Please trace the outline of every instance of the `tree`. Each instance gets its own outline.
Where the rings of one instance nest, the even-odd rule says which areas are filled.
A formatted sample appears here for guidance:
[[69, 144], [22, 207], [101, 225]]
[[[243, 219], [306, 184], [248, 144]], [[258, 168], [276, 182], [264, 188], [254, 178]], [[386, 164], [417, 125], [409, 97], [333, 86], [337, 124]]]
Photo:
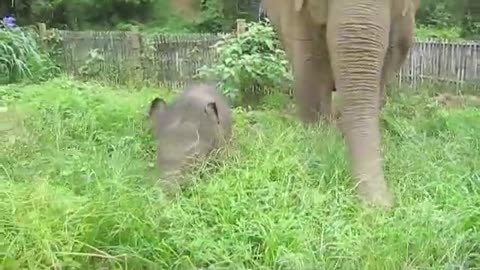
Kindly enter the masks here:
[[463, 36], [478, 39], [480, 39], [480, 1], [470, 0], [464, 0], [464, 15], [462, 20], [462, 24]]

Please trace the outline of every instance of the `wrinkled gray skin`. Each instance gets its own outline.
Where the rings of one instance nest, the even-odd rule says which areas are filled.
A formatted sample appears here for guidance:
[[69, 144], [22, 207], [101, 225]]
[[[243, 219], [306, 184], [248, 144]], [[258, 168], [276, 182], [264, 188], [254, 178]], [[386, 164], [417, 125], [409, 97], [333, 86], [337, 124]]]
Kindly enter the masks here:
[[232, 126], [232, 115], [229, 104], [224, 96], [216, 90], [215, 85], [205, 84], [195, 84], [186, 88], [171, 104], [167, 104], [163, 99], [156, 97], [150, 104], [149, 115], [157, 142], [157, 165], [162, 175], [162, 187], [168, 192], [176, 192], [183, 183], [181, 173], [182, 169], [191, 164], [196, 158], [203, 159], [212, 151], [224, 145], [231, 138]]
[[340, 104], [340, 119], [338, 124], [344, 135], [356, 186], [362, 198], [368, 203], [375, 205], [389, 207], [393, 205], [393, 197], [388, 189], [384, 178], [383, 163], [380, 148], [381, 139], [379, 127], [379, 112], [384, 102], [384, 85], [402, 65], [412, 44], [416, 13], [420, 0], [262, 0], [264, 9], [278, 35], [293, 68], [295, 94], [300, 118], [306, 123], [316, 123], [322, 118], [332, 119], [332, 92], [334, 88], [338, 91]]

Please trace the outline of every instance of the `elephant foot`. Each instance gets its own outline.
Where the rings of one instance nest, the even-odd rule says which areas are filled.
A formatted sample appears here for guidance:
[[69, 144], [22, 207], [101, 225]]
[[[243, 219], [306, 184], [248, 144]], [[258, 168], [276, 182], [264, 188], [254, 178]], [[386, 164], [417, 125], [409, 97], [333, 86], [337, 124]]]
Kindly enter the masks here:
[[331, 112], [331, 117], [335, 120], [339, 120], [341, 116], [341, 112], [337, 107], [332, 105]]
[[299, 117], [303, 123], [307, 125], [316, 124], [322, 121], [324, 121], [331, 122], [333, 119], [334, 121], [334, 116], [330, 114], [324, 115], [323, 115], [320, 113], [308, 113], [310, 114], [299, 113]]
[[334, 122], [337, 129], [341, 134], [343, 137], [345, 136], [342, 125], [341, 116], [341, 111], [334, 107], [332, 107], [332, 121]]
[[393, 196], [388, 190], [385, 183], [380, 183], [374, 184], [368, 183], [362, 182], [364, 183], [359, 183], [358, 188], [358, 193], [365, 204], [376, 207], [389, 208], [393, 207]]
[[302, 104], [298, 104], [297, 107], [296, 112], [300, 120], [305, 124], [316, 124], [323, 121], [331, 122], [336, 119], [337, 112], [332, 105], [328, 104], [321, 104], [323, 105], [318, 104], [314, 105], [310, 104], [308, 105]]
[[380, 99], [379, 106], [379, 111], [382, 111], [383, 109], [386, 105], [386, 99], [384, 98], [382, 99]]
[[183, 181], [180, 181], [182, 176], [178, 173], [167, 175], [162, 176], [164, 177], [163, 179], [159, 179], [158, 184], [163, 193], [164, 193], [165, 197], [170, 199], [174, 197], [179, 193], [181, 192], [181, 182]]

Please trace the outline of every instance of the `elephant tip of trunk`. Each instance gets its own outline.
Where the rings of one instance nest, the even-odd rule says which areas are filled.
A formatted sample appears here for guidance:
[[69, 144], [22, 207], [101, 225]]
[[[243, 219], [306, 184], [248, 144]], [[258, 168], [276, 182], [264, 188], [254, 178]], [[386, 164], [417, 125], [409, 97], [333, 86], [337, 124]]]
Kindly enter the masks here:
[[362, 200], [364, 204], [368, 207], [384, 209], [390, 209], [394, 207], [394, 201], [393, 196], [389, 193], [387, 193], [380, 196], [362, 196]]

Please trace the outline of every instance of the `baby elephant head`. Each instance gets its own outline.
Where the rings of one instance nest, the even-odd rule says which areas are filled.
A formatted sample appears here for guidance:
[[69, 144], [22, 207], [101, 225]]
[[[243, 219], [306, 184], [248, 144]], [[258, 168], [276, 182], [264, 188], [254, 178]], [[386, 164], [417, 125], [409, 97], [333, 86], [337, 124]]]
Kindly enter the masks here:
[[196, 158], [205, 156], [214, 146], [216, 142], [216, 138], [220, 125], [220, 121], [219, 110], [215, 101], [204, 103], [195, 100], [183, 99], [179, 99], [174, 103], [169, 105], [161, 98], [157, 97], [151, 101], [149, 112], [149, 117], [153, 126], [153, 131], [157, 141], [157, 164], [162, 174], [168, 178], [168, 175], [176, 175], [172, 177], [178, 177], [178, 173], [185, 165], [189, 165]]

